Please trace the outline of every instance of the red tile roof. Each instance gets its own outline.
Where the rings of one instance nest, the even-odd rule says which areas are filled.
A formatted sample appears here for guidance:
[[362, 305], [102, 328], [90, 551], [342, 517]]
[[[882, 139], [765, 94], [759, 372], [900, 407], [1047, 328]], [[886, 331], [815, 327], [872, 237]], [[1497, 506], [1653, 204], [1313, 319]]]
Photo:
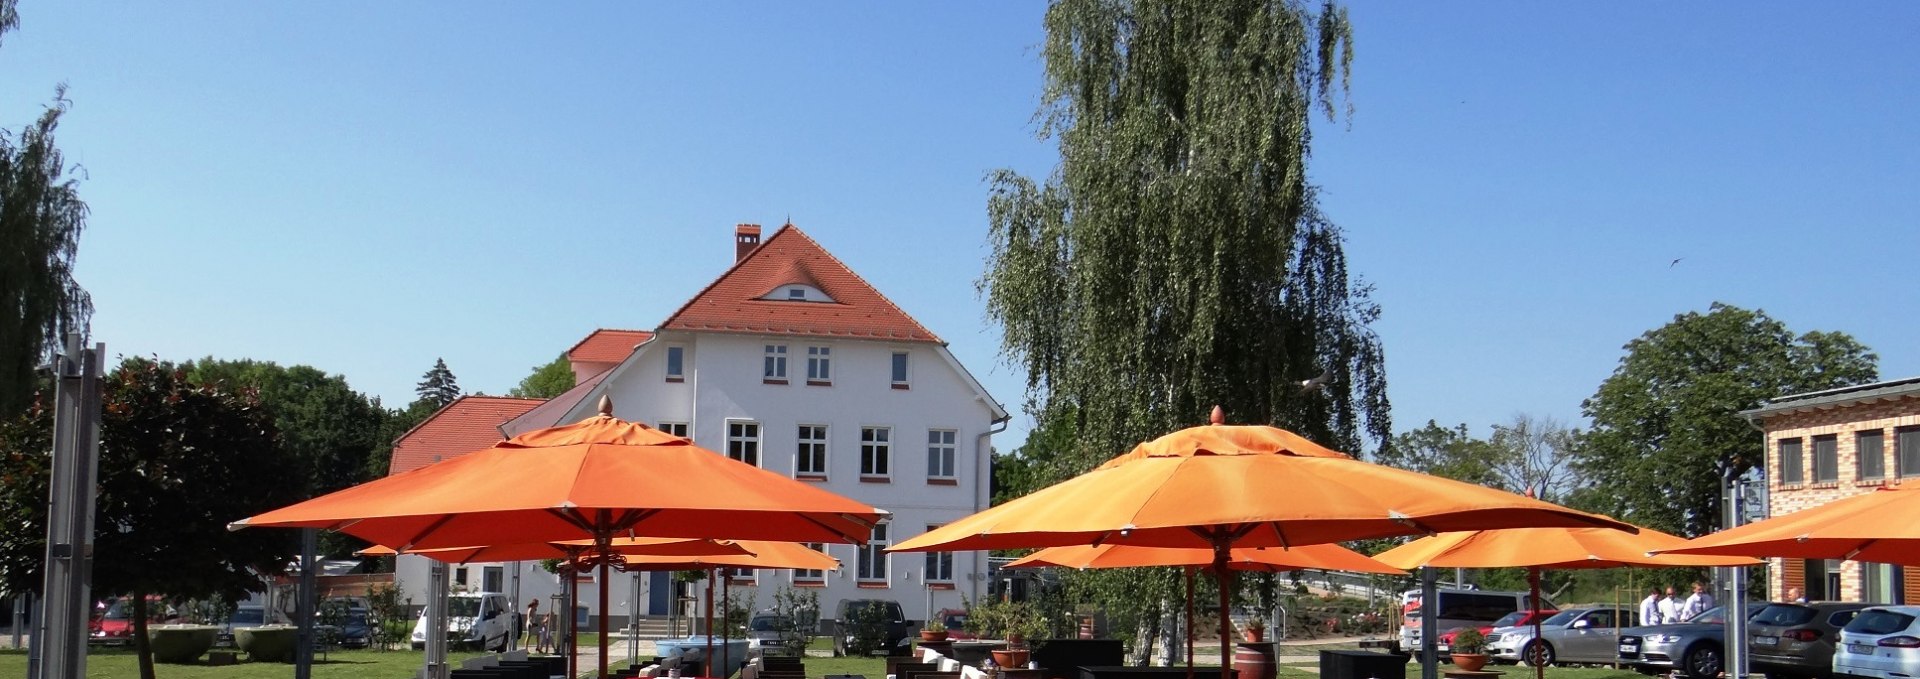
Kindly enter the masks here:
[[557, 396], [506, 421], [499, 429], [508, 437], [517, 436], [528, 431], [556, 426], [563, 423], [560, 419], [614, 371], [610, 368], [576, 384], [573, 388]]
[[[941, 343], [939, 338], [912, 318], [799, 229], [788, 223], [679, 309], [662, 325], [663, 329], [839, 337]], [[759, 299], [782, 285], [794, 283], [809, 284], [834, 299], [834, 303]]]
[[390, 462], [389, 475], [412, 470], [439, 461], [489, 447], [503, 440], [498, 426], [541, 405], [545, 400], [486, 396], [463, 396], [435, 413], [395, 441]]
[[653, 337], [653, 332], [636, 330], [598, 329], [582, 340], [567, 351], [569, 361], [584, 362], [618, 363], [626, 359], [637, 345]]

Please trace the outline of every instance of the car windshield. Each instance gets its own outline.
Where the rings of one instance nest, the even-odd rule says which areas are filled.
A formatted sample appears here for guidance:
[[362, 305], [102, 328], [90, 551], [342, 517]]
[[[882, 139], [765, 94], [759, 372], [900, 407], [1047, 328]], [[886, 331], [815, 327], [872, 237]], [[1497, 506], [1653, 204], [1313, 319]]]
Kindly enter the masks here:
[[760, 616], [752, 619], [750, 623], [750, 630], [755, 631], [778, 631], [785, 619], [778, 616]]
[[1709, 624], [1716, 625], [1724, 623], [1724, 607], [1716, 607], [1703, 611], [1696, 615], [1685, 620], [1685, 622], [1695, 624]]
[[232, 623], [238, 625], [258, 625], [263, 623], [264, 617], [264, 609], [258, 608], [243, 608], [235, 611], [231, 618]]
[[1792, 626], [1805, 624], [1814, 618], [1816, 611], [1809, 607], [1793, 604], [1774, 603], [1769, 605], [1751, 618], [1751, 622], [1767, 625], [1784, 626]]
[[1526, 617], [1526, 612], [1522, 611], [1515, 611], [1504, 616], [1492, 623], [1492, 627], [1503, 627], [1519, 625]]
[[869, 602], [854, 602], [850, 608], [850, 617], [865, 616], [871, 616], [884, 620], [898, 620], [902, 618], [898, 604], [891, 602], [871, 601]]
[[1580, 615], [1581, 611], [1577, 610], [1565, 610], [1557, 613], [1543, 622], [1543, 626], [1564, 626]]
[[463, 617], [468, 618], [475, 617], [479, 611], [481, 600], [477, 598], [465, 597], [450, 597], [448, 601], [448, 609], [447, 616], [452, 617]]
[[944, 617], [943, 623], [947, 628], [955, 630], [960, 629], [964, 629], [967, 623], [967, 616], [960, 614], [950, 614]]

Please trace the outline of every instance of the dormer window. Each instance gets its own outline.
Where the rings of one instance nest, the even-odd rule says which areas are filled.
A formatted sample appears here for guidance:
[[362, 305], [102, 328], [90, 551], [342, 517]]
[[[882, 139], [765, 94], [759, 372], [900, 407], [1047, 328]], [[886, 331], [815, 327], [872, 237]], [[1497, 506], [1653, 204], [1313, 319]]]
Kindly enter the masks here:
[[768, 301], [779, 301], [829, 303], [836, 301], [818, 288], [809, 284], [796, 282], [783, 284], [773, 288], [759, 298]]

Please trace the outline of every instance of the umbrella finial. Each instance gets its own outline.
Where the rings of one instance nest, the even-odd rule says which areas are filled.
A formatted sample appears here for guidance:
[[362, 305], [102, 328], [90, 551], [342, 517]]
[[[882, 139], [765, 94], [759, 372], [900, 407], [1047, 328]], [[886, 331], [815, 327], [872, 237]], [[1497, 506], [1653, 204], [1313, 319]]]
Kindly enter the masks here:
[[605, 416], [611, 417], [613, 408], [610, 396], [602, 394], [597, 404], [599, 414]]
[[1210, 418], [1210, 423], [1214, 425], [1223, 425], [1225, 422], [1224, 410], [1219, 405], [1215, 405], [1212, 410]]

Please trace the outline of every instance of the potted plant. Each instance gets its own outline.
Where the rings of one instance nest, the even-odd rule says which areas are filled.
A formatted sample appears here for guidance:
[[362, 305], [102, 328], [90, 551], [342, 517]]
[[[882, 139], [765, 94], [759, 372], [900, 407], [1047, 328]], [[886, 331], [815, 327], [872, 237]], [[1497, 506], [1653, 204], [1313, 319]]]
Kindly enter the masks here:
[[920, 637], [923, 642], [936, 642], [945, 641], [949, 638], [949, 633], [948, 629], [943, 622], [937, 619], [933, 619], [926, 622], [920, 632]]
[[1266, 624], [1263, 618], [1258, 616], [1254, 616], [1249, 619], [1244, 626], [1244, 636], [1248, 642], [1262, 642], [1264, 639], [1264, 632], [1266, 628]]
[[1481, 670], [1489, 661], [1489, 657], [1485, 653], [1487, 639], [1477, 628], [1466, 628], [1457, 632], [1450, 647], [1451, 660], [1459, 670], [1472, 672]]

